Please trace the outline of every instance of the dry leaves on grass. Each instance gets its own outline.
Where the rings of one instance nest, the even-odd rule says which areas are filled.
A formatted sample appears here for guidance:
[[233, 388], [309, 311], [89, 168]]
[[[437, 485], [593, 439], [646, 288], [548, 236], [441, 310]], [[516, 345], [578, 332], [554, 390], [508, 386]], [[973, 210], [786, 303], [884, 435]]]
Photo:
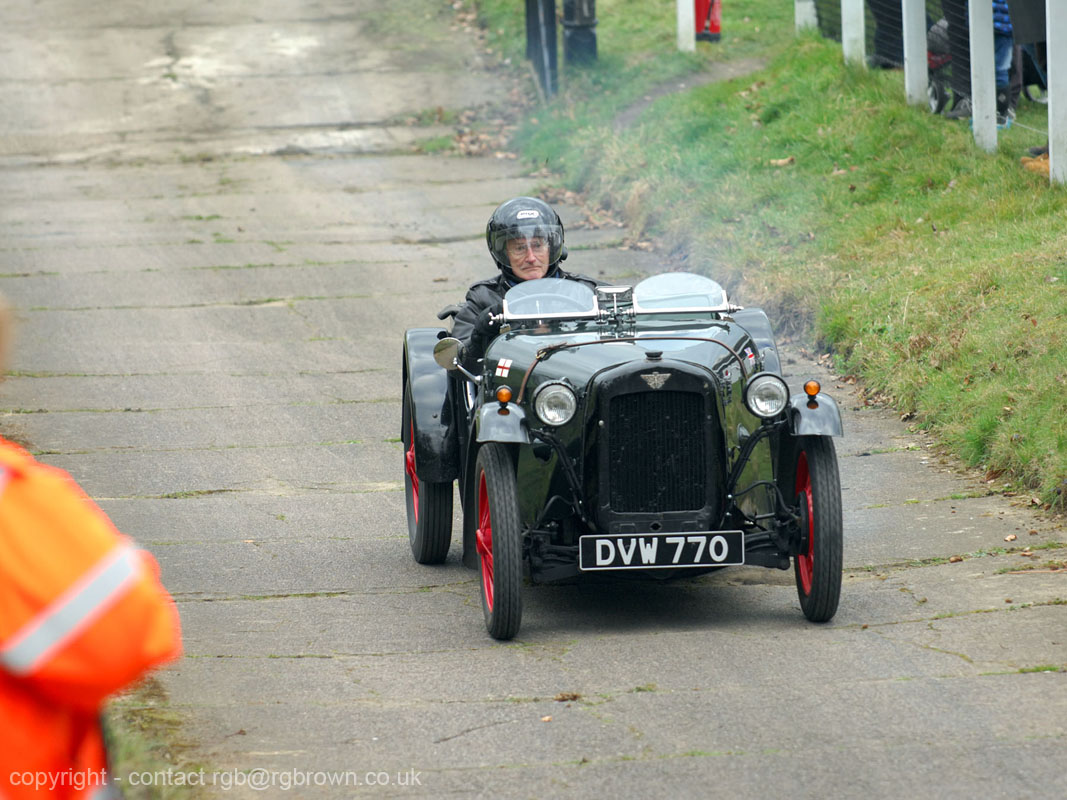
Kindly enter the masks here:
[[606, 209], [590, 205], [586, 196], [561, 187], [548, 187], [540, 191], [540, 198], [551, 205], [567, 204], [577, 207], [581, 217], [578, 221], [568, 221], [567, 225], [568, 229], [583, 229], [596, 230], [604, 228], [624, 228], [624, 223], [616, 218]]
[[794, 156], [789, 156], [785, 158], [775, 159], [771, 159], [768, 163], [772, 166], [780, 167], [787, 166], [793, 164], [796, 160]]

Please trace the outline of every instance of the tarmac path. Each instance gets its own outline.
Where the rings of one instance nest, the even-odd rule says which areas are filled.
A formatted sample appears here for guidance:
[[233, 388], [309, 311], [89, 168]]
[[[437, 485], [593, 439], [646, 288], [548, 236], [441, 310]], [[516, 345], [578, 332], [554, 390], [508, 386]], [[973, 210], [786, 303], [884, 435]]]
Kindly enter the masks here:
[[[491, 271], [481, 232], [493, 206], [538, 184], [515, 159], [419, 155], [411, 144], [454, 131], [433, 119], [501, 99], [476, 40], [446, 2], [367, 0], [127, 0], [99, 5], [70, 0], [7, 0], [0, 9], [0, 289], [17, 309], [19, 330], [10, 376], [0, 391], [0, 431], [73, 475], [125, 531], [156, 555], [183, 617], [186, 657], [158, 679], [169, 706], [182, 720], [176, 770], [200, 765], [217, 776], [209, 796], [764, 797], [1050, 797], [1067, 795], [1067, 615], [1063, 550], [1020, 550], [1067, 539], [1063, 530], [941, 461], [927, 441], [796, 348], [785, 352], [792, 384], [817, 373], [845, 410], [846, 436], [838, 442], [846, 513], [846, 578], [840, 612], [829, 625], [811, 626], [800, 613], [791, 573], [741, 569], [668, 585], [527, 587], [521, 638], [503, 645], [485, 635], [474, 574], [460, 566], [458, 541], [443, 567], [419, 567], [408, 553], [399, 442], [401, 341], [404, 328], [436, 324], [435, 312]], [[619, 248], [622, 232], [579, 230], [579, 209], [563, 205], [573, 270], [628, 281], [659, 266], [655, 255]]]

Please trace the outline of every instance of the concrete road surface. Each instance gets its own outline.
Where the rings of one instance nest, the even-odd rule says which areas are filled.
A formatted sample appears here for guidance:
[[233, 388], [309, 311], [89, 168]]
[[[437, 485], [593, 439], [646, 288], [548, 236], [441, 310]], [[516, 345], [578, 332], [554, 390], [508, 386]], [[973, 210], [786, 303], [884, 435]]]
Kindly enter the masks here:
[[[503, 86], [452, 3], [429, 0], [119, 0], [9, 0], [0, 7], [0, 286], [16, 308], [20, 329], [10, 377], [2, 388], [0, 430], [75, 477], [123, 529], [158, 556], [183, 618], [186, 657], [160, 676], [161, 694], [182, 720], [175, 771], [203, 764], [207, 796], [293, 796], [1050, 798], [1067, 794], [1067, 672], [1067, 641], [1067, 573], [1049, 568], [1065, 551], [1020, 550], [1066, 539], [1063, 530], [942, 462], [928, 441], [824, 371], [816, 354], [786, 351], [791, 383], [818, 374], [846, 411], [846, 435], [838, 444], [844, 487], [847, 568], [841, 610], [830, 624], [812, 626], [801, 615], [791, 573], [746, 568], [664, 585], [528, 586], [521, 637], [504, 645], [486, 637], [474, 573], [461, 567], [457, 545], [443, 567], [416, 566], [407, 543], [399, 437], [401, 340], [404, 328], [436, 324], [435, 312], [492, 270], [481, 233], [490, 211], [507, 196], [536, 191], [537, 182], [516, 159], [418, 155], [412, 144], [453, 131], [432, 120], [501, 100]], [[563, 206], [574, 270], [625, 281], [662, 267], [656, 255], [618, 249], [624, 232], [581, 230], [578, 209]]]

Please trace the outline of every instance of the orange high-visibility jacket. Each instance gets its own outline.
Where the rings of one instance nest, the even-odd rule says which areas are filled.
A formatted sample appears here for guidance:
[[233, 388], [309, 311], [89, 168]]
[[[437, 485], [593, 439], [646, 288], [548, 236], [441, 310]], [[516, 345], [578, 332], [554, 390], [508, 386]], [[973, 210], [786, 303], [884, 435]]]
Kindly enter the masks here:
[[105, 750], [98, 716], [107, 697], [133, 683], [150, 668], [180, 655], [180, 628], [175, 604], [160, 582], [156, 560], [123, 536], [66, 472], [37, 462], [22, 449], [0, 438], [0, 800], [31, 798], [94, 798], [107, 796]]

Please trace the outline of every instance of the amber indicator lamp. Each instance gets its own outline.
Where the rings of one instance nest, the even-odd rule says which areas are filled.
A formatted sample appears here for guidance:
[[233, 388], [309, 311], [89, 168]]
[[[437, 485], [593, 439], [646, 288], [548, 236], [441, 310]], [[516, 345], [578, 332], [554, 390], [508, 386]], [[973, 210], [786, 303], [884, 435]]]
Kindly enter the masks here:
[[808, 398], [807, 408], [818, 408], [818, 402], [816, 401], [816, 397], [821, 390], [821, 384], [816, 380], [812, 379], [807, 381], [804, 385], [804, 390]]
[[500, 386], [496, 391], [495, 395], [500, 404], [500, 409], [498, 413], [503, 414], [508, 414], [507, 404], [512, 398], [512, 391], [510, 387], [506, 386]]

